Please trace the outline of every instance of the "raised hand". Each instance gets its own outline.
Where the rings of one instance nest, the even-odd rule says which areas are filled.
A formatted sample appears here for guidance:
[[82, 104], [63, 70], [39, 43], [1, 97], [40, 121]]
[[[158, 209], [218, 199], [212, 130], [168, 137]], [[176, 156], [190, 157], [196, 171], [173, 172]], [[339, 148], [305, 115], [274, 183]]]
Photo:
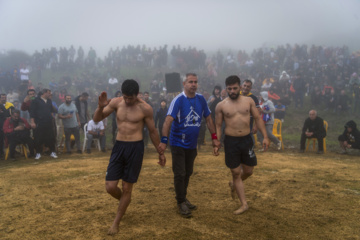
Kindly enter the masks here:
[[98, 100], [98, 106], [101, 108], [103, 108], [108, 105], [111, 99], [107, 99], [107, 94], [106, 92], [102, 92], [99, 97]]

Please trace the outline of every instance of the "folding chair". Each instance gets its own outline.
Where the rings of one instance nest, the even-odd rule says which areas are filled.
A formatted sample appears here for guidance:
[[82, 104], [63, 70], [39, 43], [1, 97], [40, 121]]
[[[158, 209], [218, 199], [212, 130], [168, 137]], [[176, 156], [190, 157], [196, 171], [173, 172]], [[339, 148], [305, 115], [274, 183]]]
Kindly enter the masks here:
[[[20, 147], [20, 153], [23, 153], [26, 159], [28, 159], [27, 150], [27, 148], [25, 144], [18, 144], [17, 147], [21, 146]], [[5, 160], [7, 160], [9, 154], [10, 148], [9, 150], [10, 146], [8, 146], [6, 150], [5, 156]]]
[[281, 141], [282, 150], [284, 150], [284, 145], [282, 137], [281, 128], [282, 130], [282, 123], [280, 119], [274, 119], [273, 129], [272, 131], [273, 135]]
[[[82, 150], [84, 153], [86, 146], [86, 144], [88, 140], [87, 135], [87, 124], [88, 126], [87, 122], [84, 126], [84, 137], [83, 150]], [[97, 144], [99, 151], [101, 151], [100, 143], [100, 139], [94, 138], [93, 137], [93, 142], [94, 140], [95, 144]]]
[[[312, 145], [313, 150], [317, 149], [316, 148], [316, 144], [317, 138], [307, 138], [306, 151], [308, 151], [310, 143], [311, 140], [313, 144]], [[324, 137], [323, 140], [323, 148], [325, 154], [326, 152], [326, 137]], [[324, 127], [327, 133], [328, 126], [328, 122], [324, 120]]]

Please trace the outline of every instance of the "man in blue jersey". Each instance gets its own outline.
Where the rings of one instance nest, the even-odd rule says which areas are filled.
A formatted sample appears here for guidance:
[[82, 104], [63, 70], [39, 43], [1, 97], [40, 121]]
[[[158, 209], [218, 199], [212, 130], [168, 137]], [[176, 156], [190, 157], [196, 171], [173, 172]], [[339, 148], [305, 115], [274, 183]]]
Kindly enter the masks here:
[[186, 197], [190, 177], [193, 172], [193, 167], [194, 161], [197, 155], [197, 142], [202, 116], [206, 119], [207, 126], [211, 134], [214, 150], [220, 148], [220, 143], [216, 136], [214, 123], [213, 123], [207, 103], [204, 97], [197, 93], [198, 81], [197, 75], [193, 73], [188, 73], [183, 81], [184, 91], [175, 97], [171, 103], [163, 126], [161, 142], [158, 149], [165, 151], [168, 141], [169, 130], [171, 126], [170, 139], [170, 144], [172, 156], [172, 167], [174, 175], [174, 182], [176, 197], [180, 215], [184, 217], [191, 217], [191, 210], [195, 210], [197, 207], [191, 203]]

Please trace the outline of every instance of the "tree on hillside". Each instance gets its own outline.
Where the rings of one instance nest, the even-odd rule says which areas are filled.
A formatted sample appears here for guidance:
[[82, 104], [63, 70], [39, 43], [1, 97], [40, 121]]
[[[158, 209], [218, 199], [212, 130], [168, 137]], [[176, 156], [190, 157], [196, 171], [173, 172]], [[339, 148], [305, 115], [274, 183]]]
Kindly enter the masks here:
[[16, 67], [19, 68], [21, 64], [25, 64], [29, 62], [31, 58], [26, 52], [17, 50], [11, 50], [4, 54], [1, 54], [0, 57], [0, 66], [2, 70], [7, 71], [8, 71]]

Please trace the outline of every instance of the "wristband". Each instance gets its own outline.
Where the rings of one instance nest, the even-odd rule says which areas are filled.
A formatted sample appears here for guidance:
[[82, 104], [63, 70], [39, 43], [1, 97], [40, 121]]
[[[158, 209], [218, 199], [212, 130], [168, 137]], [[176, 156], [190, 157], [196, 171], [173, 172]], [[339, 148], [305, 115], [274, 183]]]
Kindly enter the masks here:
[[211, 134], [211, 136], [212, 140], [217, 139], [218, 139], [216, 133], [215, 133]]
[[161, 138], [161, 143], [167, 144], [168, 142], [168, 137], [164, 136], [162, 137]]

